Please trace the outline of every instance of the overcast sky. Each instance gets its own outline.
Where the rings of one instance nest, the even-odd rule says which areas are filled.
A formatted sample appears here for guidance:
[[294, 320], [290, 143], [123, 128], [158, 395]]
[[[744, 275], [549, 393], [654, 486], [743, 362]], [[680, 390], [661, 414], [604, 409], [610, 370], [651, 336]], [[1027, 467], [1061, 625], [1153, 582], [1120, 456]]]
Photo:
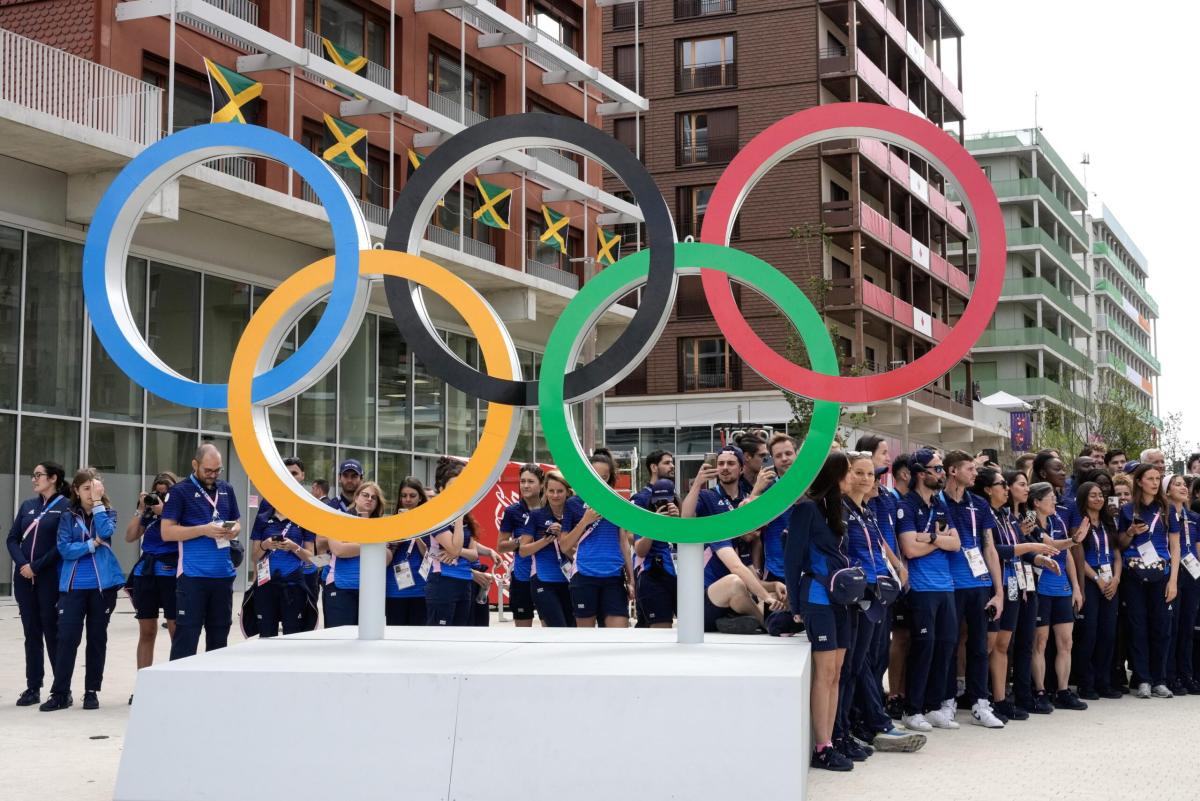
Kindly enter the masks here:
[[1103, 200], [1150, 262], [1148, 288], [1159, 304], [1158, 355], [1162, 365], [1160, 413], [1183, 412], [1184, 442], [1200, 441], [1200, 409], [1193, 408], [1200, 393], [1200, 359], [1195, 332], [1200, 330], [1200, 285], [1192, 237], [1200, 237], [1195, 209], [1200, 175], [1200, 114], [1197, 110], [1195, 36], [1200, 13], [1192, 3], [1043, 0], [1006, 0], [1002, 3], [973, 0], [943, 0], [963, 31], [964, 93], [968, 134], [1034, 126], [1034, 96], [1037, 92], [1037, 122], [1054, 148], [1083, 179], [1082, 154], [1089, 153], [1086, 181], [1093, 209]]

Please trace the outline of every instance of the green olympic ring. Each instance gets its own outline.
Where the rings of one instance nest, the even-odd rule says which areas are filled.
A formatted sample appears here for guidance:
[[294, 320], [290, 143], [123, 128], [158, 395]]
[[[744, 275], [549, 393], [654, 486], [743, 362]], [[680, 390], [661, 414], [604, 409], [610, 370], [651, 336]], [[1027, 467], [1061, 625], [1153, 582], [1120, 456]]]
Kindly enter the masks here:
[[[559, 470], [576, 491], [602, 517], [627, 530], [662, 541], [684, 543], [704, 543], [727, 539], [765, 526], [789, 508], [808, 487], [824, 463], [836, 434], [841, 408], [837, 402], [815, 400], [808, 433], [788, 471], [762, 496], [718, 517], [670, 518], [636, 506], [614, 492], [592, 469], [582, 451], [572, 416], [564, 402], [564, 377], [577, 362], [585, 336], [605, 309], [646, 281], [650, 252], [643, 250], [617, 261], [587, 282], [563, 310], [549, 337], [540, 372], [539, 412], [545, 440]], [[694, 274], [701, 268], [715, 269], [754, 289], [777, 305], [795, 327], [807, 349], [814, 371], [827, 375], [838, 375], [837, 357], [822, 318], [805, 294], [789, 279], [770, 264], [746, 252], [714, 244], [691, 242], [675, 244], [675, 269]]]

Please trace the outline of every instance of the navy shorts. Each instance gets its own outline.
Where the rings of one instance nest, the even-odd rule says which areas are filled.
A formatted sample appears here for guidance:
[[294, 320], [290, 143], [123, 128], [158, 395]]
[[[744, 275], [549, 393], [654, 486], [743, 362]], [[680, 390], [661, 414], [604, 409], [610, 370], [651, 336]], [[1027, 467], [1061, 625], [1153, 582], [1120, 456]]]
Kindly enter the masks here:
[[812, 604], [801, 600], [800, 607], [808, 638], [813, 651], [828, 651], [849, 648], [851, 635], [850, 611], [846, 606]]
[[637, 600], [641, 613], [649, 624], [671, 623], [676, 613], [677, 579], [664, 571], [644, 570], [639, 575], [637, 581]]
[[912, 611], [908, 591], [904, 591], [890, 607], [892, 629], [911, 630]]
[[1074, 613], [1071, 596], [1051, 596], [1039, 594], [1037, 618], [1036, 624], [1038, 627], [1070, 623], [1074, 623]]
[[509, 588], [508, 606], [514, 620], [533, 620], [535, 608], [530, 580], [519, 580], [514, 578], [510, 579]]
[[576, 573], [570, 580], [570, 591], [574, 617], [579, 618], [604, 617], [629, 617], [629, 600], [623, 576], [593, 577]]
[[730, 607], [719, 607], [712, 603], [708, 596], [706, 590], [704, 598], [704, 631], [710, 633], [719, 632], [716, 624], [717, 620], [725, 617], [737, 615]]
[[176, 617], [177, 604], [176, 589], [176, 576], [156, 576], [144, 575], [131, 577], [129, 583], [129, 591], [135, 607], [135, 618], [139, 620], [157, 620], [160, 608], [165, 619], [173, 621]]
[[1011, 633], [1015, 631], [1021, 606], [1023, 602], [1024, 592], [1019, 591], [1017, 600], [1012, 601], [1008, 600], [1007, 591], [1004, 597], [1004, 606], [1000, 616], [988, 622], [988, 633], [1003, 631]]

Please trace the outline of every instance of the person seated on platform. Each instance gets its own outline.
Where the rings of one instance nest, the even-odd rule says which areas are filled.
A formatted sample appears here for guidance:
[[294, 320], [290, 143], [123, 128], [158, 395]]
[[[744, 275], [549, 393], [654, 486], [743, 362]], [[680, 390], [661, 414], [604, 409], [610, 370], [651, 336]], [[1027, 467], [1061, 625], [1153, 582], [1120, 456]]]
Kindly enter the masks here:
[[[358, 606], [360, 579], [360, 557], [362, 544], [355, 542], [345, 542], [327, 536], [328, 549], [332, 555], [326, 582], [325, 628], [331, 628], [358, 624]], [[386, 500], [379, 485], [374, 482], [363, 482], [358, 485], [353, 502], [354, 513], [360, 518], [375, 518], [381, 516]]]
[[[645, 617], [651, 628], [671, 628], [676, 611], [677, 591], [677, 578], [674, 547], [672, 543], [634, 534], [634, 556], [637, 575], [637, 604], [639, 615]], [[659, 478], [654, 482], [644, 507], [656, 514], [673, 517], [679, 517], [679, 500], [675, 493], [675, 484], [670, 478]]]
[[[705, 632], [752, 634], [765, 630], [764, 604], [772, 611], [783, 610], [786, 597], [786, 587], [780, 582], [763, 583], [739, 557], [732, 540], [727, 539], [705, 544]], [[732, 511], [748, 498], [740, 484], [743, 454], [736, 446], [727, 445], [717, 453], [715, 466], [702, 465], [682, 503], [681, 513], [683, 517], [704, 517]], [[715, 489], [704, 488], [714, 477], [717, 481]]]
[[535, 609], [530, 577], [532, 557], [520, 555], [520, 536], [530, 532], [535, 510], [541, 508], [544, 503], [545, 471], [538, 464], [530, 463], [520, 466], [518, 483], [521, 498], [504, 509], [498, 528], [497, 550], [503, 553], [513, 553], [513, 562], [509, 570], [509, 606], [516, 627], [532, 627]]
[[519, 530], [519, 555], [530, 558], [530, 586], [535, 606], [543, 627], [569, 627], [575, 625], [568, 580], [570, 562], [558, 544], [563, 532], [571, 530], [584, 515], [583, 501], [575, 496], [570, 485], [559, 472], [552, 470], [545, 474], [544, 495], [545, 503], [532, 511], [530, 523]]
[[[410, 539], [389, 544], [391, 556], [388, 572], [385, 607], [386, 626], [424, 626], [426, 618], [425, 585], [426, 579], [421, 570], [428, 547], [428, 537], [414, 537]], [[400, 485], [395, 513], [401, 514], [427, 502], [427, 494], [421, 481], [414, 477], [406, 477]]]
[[[576, 627], [596, 627], [598, 617], [602, 617], [605, 628], [621, 628], [629, 626], [629, 605], [636, 599], [630, 534], [610, 521], [604, 519], [592, 509], [585, 507], [583, 514], [572, 528], [559, 535], [558, 546], [563, 553], [573, 557], [573, 570], [569, 582]], [[608, 449], [596, 448], [590, 461], [598, 476], [611, 487], [616, 483], [616, 465]]]
[[[431, 536], [429, 558], [431, 562], [431, 571], [425, 587], [427, 612], [425, 625], [450, 626], [471, 626], [476, 586], [472, 578], [471, 564], [478, 559], [479, 553], [472, 543], [479, 528], [469, 512], [440, 531]], [[465, 462], [449, 457], [442, 457], [438, 463], [435, 476], [435, 489], [439, 492], [444, 491], [463, 470]]]

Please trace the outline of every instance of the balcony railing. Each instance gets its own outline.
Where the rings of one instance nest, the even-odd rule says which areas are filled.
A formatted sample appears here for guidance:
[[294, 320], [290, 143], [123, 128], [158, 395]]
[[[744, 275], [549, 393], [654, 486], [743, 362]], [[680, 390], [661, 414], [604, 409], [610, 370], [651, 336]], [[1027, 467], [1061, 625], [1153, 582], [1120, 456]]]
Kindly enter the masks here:
[[1097, 331], [1106, 331], [1111, 334], [1144, 362], [1151, 367], [1155, 373], [1161, 374], [1161, 363], [1153, 354], [1119, 323], [1102, 313], [1097, 315], [1096, 324]]
[[487, 117], [469, 108], [464, 108], [456, 97], [443, 95], [429, 89], [428, 96], [428, 104], [431, 110], [457, 121], [461, 121], [464, 125], [469, 127], [485, 120]]
[[573, 290], [579, 288], [579, 280], [576, 274], [563, 270], [556, 265], [542, 262], [532, 259], [526, 259], [526, 273], [559, 284]]
[[692, 65], [681, 67], [676, 76], [676, 92], [708, 89], [736, 87], [737, 81], [737, 66], [735, 61], [729, 62], [716, 62]]
[[231, 156], [209, 160], [204, 166], [242, 180], [254, 183], [256, 174], [255, 162], [247, 158], [235, 156]]
[[1085, 371], [1090, 372], [1093, 366], [1091, 359], [1070, 343], [1055, 334], [1040, 328], [1013, 328], [1009, 329], [990, 329], [983, 332], [975, 347], [980, 349], [985, 348], [1013, 348], [1045, 346], [1064, 360]]
[[1036, 277], [1005, 279], [1002, 292], [1002, 299], [1018, 297], [1044, 297], [1082, 328], [1086, 329], [1092, 327], [1092, 322], [1086, 311], [1078, 306], [1064, 293], [1044, 278]]
[[1006, 229], [1006, 235], [1007, 245], [1010, 249], [1020, 247], [1039, 246], [1049, 253], [1055, 264], [1072, 276], [1079, 284], [1086, 288], [1091, 288], [1091, 279], [1070, 253], [1049, 234], [1039, 227], [1024, 227], [1015, 229]]
[[1105, 294], [1115, 302], [1130, 319], [1136, 323], [1146, 334], [1151, 334], [1151, 327], [1148, 319], [1140, 314], [1139, 310], [1108, 280], [1101, 278], [1095, 280], [1095, 291]]
[[993, 183], [993, 188], [998, 198], [1005, 199], [1020, 197], [1038, 197], [1052, 210], [1059, 219], [1082, 244], [1089, 241], [1086, 229], [1082, 223], [1042, 180], [1033, 178], [1008, 181], [1000, 181]]
[[1126, 282], [1134, 292], [1151, 311], [1155, 317], [1159, 317], [1159, 309], [1157, 304], [1142, 284], [1138, 282], [1133, 273], [1124, 265], [1116, 254], [1103, 242], [1094, 242], [1093, 247], [1093, 253], [1097, 256], [1104, 258]]
[[162, 117], [163, 91], [155, 86], [122, 73], [6, 30], [0, 29], [0, 100], [144, 146], [159, 140]]
[[[367, 222], [383, 227], [387, 227], [389, 216], [388, 209], [360, 198], [359, 203]], [[321, 202], [312, 188], [308, 183], [301, 181], [301, 196], [303, 200], [313, 203], [320, 204]]]
[[[257, 4], [251, 0], [203, 0], [208, 4], [217, 8], [257, 27], [259, 16], [259, 9]], [[183, 13], [178, 16], [179, 20], [215, 39], [226, 42], [243, 49], [250, 49], [249, 45], [241, 39], [190, 14]]]
[[1072, 389], [1049, 378], [1035, 378], [989, 379], [979, 381], [981, 394], [984, 398], [1000, 390], [1024, 398], [1048, 397], [1077, 411], [1083, 411], [1086, 407], [1086, 400]]
[[[385, 67], [372, 61], [368, 61], [365, 70], [362, 74], [368, 81], [392, 90], [391, 72]], [[305, 30], [305, 46], [309, 52], [324, 59], [329, 60], [322, 43], [322, 38], [319, 33], [309, 30]], [[318, 82], [325, 82], [322, 78], [307, 72], [305, 74], [311, 79]]]
[[638, 25], [645, 25], [645, 3], [641, 0], [637, 2], [618, 5], [613, 8], [612, 26], [614, 30], [626, 29], [634, 26], [636, 21]]
[[674, 7], [674, 16], [676, 20], [684, 20], [700, 17], [736, 13], [736, 0], [675, 0]]
[[527, 153], [543, 163], [577, 178], [580, 171], [578, 162], [570, 156], [549, 148], [530, 148]]
[[434, 225], [429, 225], [426, 230], [426, 239], [434, 243], [451, 249], [456, 250], [492, 263], [496, 263], [496, 252], [494, 246], [457, 233]]
[[676, 154], [676, 160], [677, 166], [684, 166], [714, 163], [721, 163], [730, 161], [738, 151], [738, 138], [734, 136], [720, 136], [716, 137], [705, 136], [697, 137], [695, 142], [689, 144], [680, 141]]

